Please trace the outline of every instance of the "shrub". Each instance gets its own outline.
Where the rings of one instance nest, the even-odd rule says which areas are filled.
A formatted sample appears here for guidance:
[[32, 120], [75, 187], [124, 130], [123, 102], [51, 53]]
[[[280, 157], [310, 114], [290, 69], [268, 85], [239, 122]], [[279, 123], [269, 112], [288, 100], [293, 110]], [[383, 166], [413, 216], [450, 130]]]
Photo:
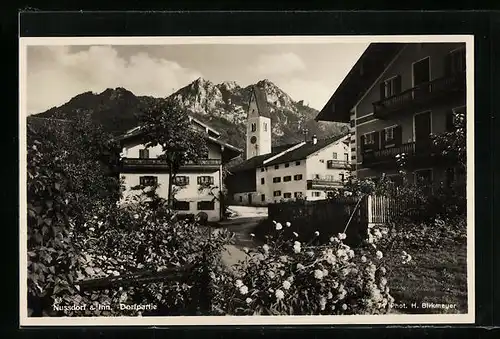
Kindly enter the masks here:
[[[217, 267], [221, 250], [228, 241], [227, 234], [209, 235], [208, 229], [202, 229], [193, 222], [178, 221], [153, 190], [137, 200], [116, 205], [121, 193], [119, 180], [109, 167], [119, 150], [107, 135], [85, 118], [74, 123], [55, 125], [51, 120], [28, 124], [27, 212], [28, 260], [28, 316], [87, 315], [139, 315], [141, 310], [121, 310], [118, 304], [153, 304], [158, 307], [149, 313], [169, 315], [177, 314], [190, 315], [209, 311], [209, 293], [207, 283], [211, 268]], [[90, 291], [81, 290], [79, 280], [121, 275], [140, 270], [160, 272], [167, 267], [191, 267], [189, 275], [172, 282], [158, 282], [112, 287]], [[85, 312], [68, 309], [60, 310], [53, 306], [84, 305], [88, 306]], [[90, 309], [91, 305], [109, 305], [109, 309]]]
[[[69, 239], [80, 246], [81, 255], [74, 269], [76, 276], [75, 287], [80, 280], [113, 276], [121, 276], [128, 273], [143, 272], [160, 273], [167, 269], [189, 267], [187, 273], [170, 281], [159, 279], [155, 282], [135, 283], [87, 291], [73, 290], [55, 295], [56, 301], [63, 305], [71, 305], [77, 303], [112, 306], [110, 310], [87, 310], [84, 315], [90, 316], [135, 315], [195, 315], [209, 312], [210, 292], [207, 288], [210, 271], [218, 268], [223, 247], [230, 239], [227, 232], [219, 232], [213, 235], [210, 229], [200, 227], [193, 222], [177, 221], [172, 211], [168, 209], [165, 203], [152, 209], [150, 204], [140, 203], [130, 203], [116, 208], [108, 213], [92, 217], [84, 226], [88, 230], [86, 234], [74, 235]], [[130, 309], [122, 310], [119, 305], [134, 305], [132, 304], [155, 305], [151, 310]], [[83, 315], [78, 311], [63, 312], [64, 315]]]
[[80, 227], [88, 214], [114, 204], [119, 195], [119, 182], [108, 165], [113, 162], [116, 146], [104, 132], [84, 117], [74, 123], [58, 123], [46, 120], [29, 119], [27, 127], [27, 195], [28, 299], [29, 315], [40, 316], [51, 309], [52, 297], [65, 292], [75, 293], [74, 284], [76, 277], [74, 269], [78, 262], [80, 254], [77, 244], [71, 241], [69, 232], [85, 232]]
[[284, 241], [280, 232], [291, 224], [275, 223], [279, 235], [268, 238], [267, 243], [255, 249], [247, 250], [247, 260], [236, 268], [234, 276], [219, 277], [220, 289], [218, 300], [227, 314], [246, 315], [283, 315], [354, 314], [378, 314], [390, 312], [394, 300], [390, 294], [384, 263], [383, 253], [378, 250], [376, 244], [367, 243], [353, 250], [342, 242], [347, 235], [341, 234], [331, 237], [329, 244], [322, 246], [310, 246], [297, 241]]

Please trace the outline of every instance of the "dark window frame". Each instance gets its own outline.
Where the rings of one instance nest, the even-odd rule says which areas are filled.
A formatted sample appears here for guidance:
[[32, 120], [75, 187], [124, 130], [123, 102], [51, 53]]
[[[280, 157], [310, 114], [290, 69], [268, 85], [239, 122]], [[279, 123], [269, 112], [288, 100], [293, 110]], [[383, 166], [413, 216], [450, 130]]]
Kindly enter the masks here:
[[[214, 183], [214, 177], [212, 176], [197, 176], [197, 184], [200, 185], [207, 185], [205, 184], [213, 185]], [[209, 178], [207, 181], [206, 178]]]
[[[140, 185], [143, 186], [153, 186], [158, 184], [158, 177], [156, 176], [141, 176], [139, 177]], [[152, 183], [149, 182], [149, 180], [152, 180]]]
[[[198, 211], [202, 211], [215, 210], [215, 202], [212, 200], [207, 200], [205, 201], [198, 201], [197, 204], [197, 209]], [[206, 204], [209, 206], [207, 207], [202, 204]]]

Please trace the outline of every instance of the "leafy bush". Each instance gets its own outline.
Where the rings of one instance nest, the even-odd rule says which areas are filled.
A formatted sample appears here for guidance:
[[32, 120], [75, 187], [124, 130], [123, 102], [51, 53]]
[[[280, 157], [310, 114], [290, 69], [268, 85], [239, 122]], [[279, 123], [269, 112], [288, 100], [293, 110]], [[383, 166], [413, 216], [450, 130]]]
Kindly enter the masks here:
[[[229, 241], [226, 234], [210, 235], [207, 229], [201, 229], [194, 224], [176, 220], [173, 214], [157, 196], [154, 191], [122, 205], [117, 204], [120, 194], [120, 182], [110, 167], [120, 150], [101, 129], [84, 118], [75, 122], [56, 123], [48, 120], [30, 120], [28, 124], [27, 174], [28, 212], [27, 218], [28, 234], [28, 312], [30, 316], [79, 315], [136, 315], [145, 311], [138, 309], [121, 310], [118, 304], [155, 304], [157, 308], [148, 311], [157, 314], [196, 314], [204, 310], [209, 311], [209, 294], [206, 290], [210, 267], [217, 265], [221, 247]], [[80, 288], [79, 280], [122, 275], [126, 272], [146, 271], [160, 274], [165, 268], [189, 266], [188, 274], [170, 282], [153, 282], [140, 285], [108, 287], [104, 289], [85, 291]], [[88, 305], [85, 311], [57, 308], [71, 305]], [[98, 305], [111, 307], [98, 310]]]
[[[209, 311], [208, 304], [210, 291], [206, 289], [210, 271], [219, 265], [223, 246], [229, 242], [229, 234], [222, 232], [213, 235], [210, 230], [185, 221], [177, 221], [174, 214], [168, 209], [166, 203], [153, 209], [147, 204], [141, 203], [129, 204], [118, 207], [106, 215], [96, 216], [87, 223], [88, 235], [71, 239], [82, 246], [82, 255], [75, 270], [78, 280], [121, 275], [136, 272], [145, 272], [160, 273], [170, 268], [191, 267], [186, 273], [170, 281], [159, 279], [155, 282], [141, 283], [134, 283], [130, 286], [115, 285], [117, 287], [60, 295], [62, 304], [72, 304], [76, 302], [91, 304], [112, 305], [111, 309], [102, 311], [88, 310], [85, 315], [194, 315]], [[118, 304], [127, 305], [139, 304], [146, 305], [155, 305], [155, 309], [147, 310], [134, 309], [124, 310], [119, 308]], [[82, 313], [70, 311], [65, 315], [77, 315]]]
[[46, 120], [28, 119], [27, 132], [27, 189], [28, 305], [33, 316], [40, 316], [51, 308], [52, 296], [68, 291], [75, 292], [73, 285], [76, 278], [74, 271], [79, 259], [78, 246], [70, 240], [70, 232], [86, 232], [81, 227], [87, 214], [114, 204], [119, 194], [119, 182], [109, 165], [113, 164], [116, 146], [100, 128], [92, 124], [88, 119], [84, 118], [72, 123]]
[[222, 275], [218, 277], [219, 289], [218, 300], [220, 307], [226, 314], [247, 315], [291, 315], [336, 314], [380, 314], [390, 312], [394, 300], [390, 294], [387, 278], [385, 276], [387, 269], [384, 265], [384, 254], [378, 250], [376, 244], [366, 243], [358, 248], [353, 249], [343, 243], [346, 235], [342, 233], [331, 237], [329, 244], [322, 246], [313, 246], [296, 241], [285, 241], [280, 232], [292, 225], [289, 224], [274, 223], [279, 235], [268, 237], [267, 243], [255, 249], [246, 250], [247, 260], [236, 268], [234, 277]]

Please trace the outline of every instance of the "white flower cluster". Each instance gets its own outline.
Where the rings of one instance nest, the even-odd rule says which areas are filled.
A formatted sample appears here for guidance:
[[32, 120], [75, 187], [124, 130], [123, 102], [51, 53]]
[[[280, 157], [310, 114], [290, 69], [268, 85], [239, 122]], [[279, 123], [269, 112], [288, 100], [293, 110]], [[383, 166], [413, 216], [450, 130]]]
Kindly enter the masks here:
[[301, 243], [299, 241], [295, 241], [294, 244], [293, 249], [294, 253], [300, 253], [301, 251]]
[[238, 288], [240, 293], [243, 295], [246, 295], [248, 292], [248, 287], [245, 285], [243, 283], [239, 278], [235, 283], [236, 288]]
[[410, 256], [406, 251], [402, 251], [402, 263], [405, 264], [406, 264], [412, 260], [411, 254]]

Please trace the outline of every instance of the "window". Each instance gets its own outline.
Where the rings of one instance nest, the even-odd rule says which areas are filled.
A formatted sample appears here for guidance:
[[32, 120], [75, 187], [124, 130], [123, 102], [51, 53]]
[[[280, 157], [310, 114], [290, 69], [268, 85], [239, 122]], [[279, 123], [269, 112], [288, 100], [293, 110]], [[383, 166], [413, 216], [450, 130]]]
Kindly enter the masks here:
[[356, 160], [356, 155], [352, 155], [351, 158], [351, 160]]
[[291, 193], [284, 193], [283, 196], [286, 200], [287, 199], [291, 198], [292, 194], [291, 196]]
[[277, 183], [281, 182], [281, 177], [274, 177], [273, 179], [273, 183]]
[[302, 180], [302, 176], [303, 178], [302, 174], [296, 174], [298, 175], [294, 175], [294, 180], [297, 181]]
[[337, 159], [337, 152], [333, 152], [332, 155], [332, 159], [335, 160]]
[[380, 86], [381, 86], [380, 91], [381, 89], [381, 98], [387, 98], [395, 95], [401, 92], [401, 77], [399, 76], [395, 76], [382, 82]]
[[320, 197], [321, 193], [322, 192], [313, 191], [312, 193], [312, 197]]
[[339, 175], [340, 180], [342, 183], [345, 179], [344, 174], [342, 173], [340, 174]]
[[466, 61], [465, 48], [462, 48], [452, 51], [446, 56], [445, 61], [445, 72], [447, 76], [457, 73], [464, 71], [465, 71], [466, 67]]
[[198, 185], [207, 184], [214, 184], [214, 178], [211, 176], [198, 176], [197, 179], [197, 183]]
[[261, 169], [261, 172], [264, 172], [265, 170], [263, 166]]
[[279, 165], [275, 165], [274, 168], [275, 169], [279, 169]]
[[158, 177], [154, 176], [142, 176], [138, 179], [140, 179], [140, 185], [145, 186], [153, 186], [158, 184]]
[[174, 179], [173, 184], [177, 186], [185, 186], [189, 184], [189, 177], [187, 176], [176, 176]]
[[147, 149], [143, 149], [139, 150], [139, 158], [141, 159], [145, 159], [149, 158], [149, 150]]
[[276, 198], [276, 196], [281, 196], [281, 191], [274, 191], [273, 194]]
[[190, 209], [190, 205], [189, 201], [182, 201], [174, 200], [173, 203], [173, 209], [175, 210], [179, 210], [186, 211]]
[[256, 123], [252, 123], [251, 126], [251, 131], [254, 132], [256, 131]]
[[325, 175], [325, 179], [331, 181], [335, 180], [334, 179], [334, 176], [332, 175]]
[[385, 140], [386, 142], [394, 140], [394, 136], [395, 126], [390, 126], [392, 127], [384, 128], [385, 134]]
[[290, 164], [288, 163], [286, 163], [285, 166], [285, 168], [288, 168]]
[[288, 182], [291, 181], [291, 176], [285, 176], [283, 179], [284, 182]]
[[261, 184], [265, 184], [265, 178], [261, 178]]
[[200, 210], [213, 210], [215, 209], [215, 205], [214, 201], [199, 201], [197, 204], [197, 209]]
[[344, 160], [345, 162], [349, 162], [349, 153], [344, 153]]
[[264, 132], [267, 132], [267, 123], [264, 123], [263, 126]]
[[243, 198], [241, 195], [239, 198], [239, 202], [243, 202]]
[[298, 166], [302, 163], [300, 161], [296, 161], [295, 164], [297, 166]]
[[261, 201], [264, 202], [265, 200], [265, 194], [261, 194]]
[[371, 145], [375, 144], [375, 132], [371, 132], [364, 135], [364, 145]]
[[301, 193], [303, 192], [294, 192], [294, 198], [301, 198], [303, 194]]

